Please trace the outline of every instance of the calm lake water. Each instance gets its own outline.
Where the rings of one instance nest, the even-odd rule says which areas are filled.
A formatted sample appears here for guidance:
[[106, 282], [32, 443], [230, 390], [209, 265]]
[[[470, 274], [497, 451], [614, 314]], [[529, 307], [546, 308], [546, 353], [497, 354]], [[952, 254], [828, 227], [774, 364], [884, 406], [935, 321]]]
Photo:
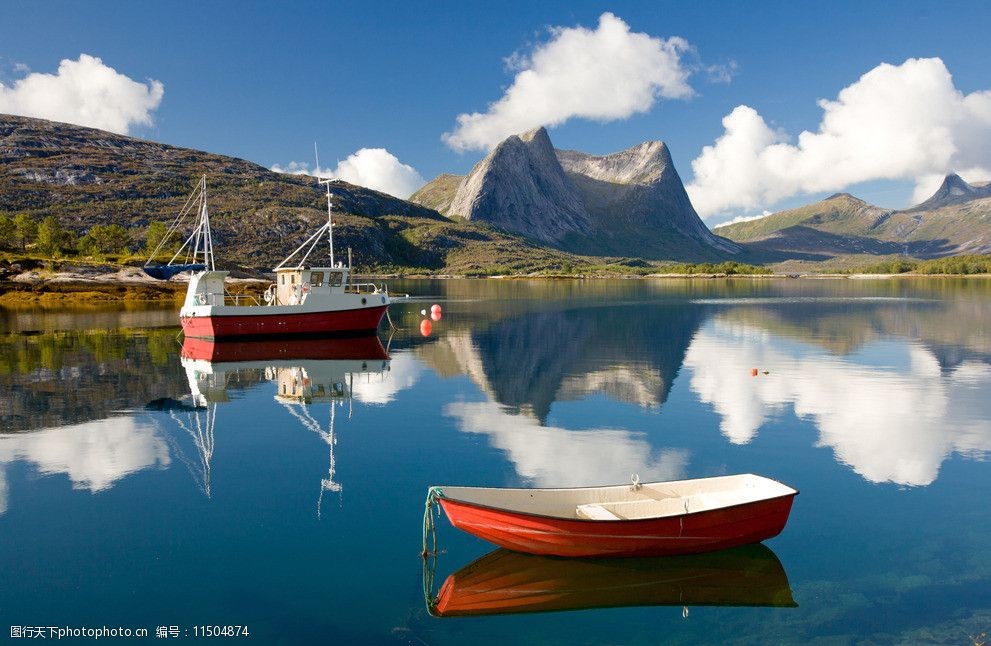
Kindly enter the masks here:
[[[202, 347], [182, 347], [174, 312], [152, 309], [51, 314], [0, 310], [2, 402], [0, 409], [0, 636], [8, 626], [121, 626], [151, 630], [161, 626], [244, 625], [254, 643], [612, 643], [964, 643], [991, 629], [991, 372], [991, 282], [979, 281], [409, 281], [390, 286], [415, 297], [390, 309], [399, 331], [378, 341], [222, 345], [211, 362]], [[424, 498], [428, 485], [573, 486], [687, 478], [742, 472], [764, 473], [800, 490], [787, 528], [763, 547], [681, 559], [581, 562], [509, 555], [440, 521], [431, 596], [451, 574], [479, 595], [548, 612], [436, 618], [427, 610], [420, 550]], [[421, 310], [437, 302], [444, 308], [429, 337], [420, 335]]]

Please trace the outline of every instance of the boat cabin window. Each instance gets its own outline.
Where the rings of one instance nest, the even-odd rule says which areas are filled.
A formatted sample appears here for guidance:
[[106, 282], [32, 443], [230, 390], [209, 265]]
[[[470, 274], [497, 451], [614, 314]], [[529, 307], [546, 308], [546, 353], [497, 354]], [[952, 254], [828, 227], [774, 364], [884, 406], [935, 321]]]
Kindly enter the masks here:
[[296, 284], [296, 274], [294, 273], [290, 275], [291, 283], [292, 284]]
[[286, 282], [285, 280], [285, 276], [284, 274], [280, 277], [281, 279], [281, 284], [283, 284], [283, 286]]
[[321, 287], [323, 284], [324, 275], [323, 272], [312, 272], [310, 278], [310, 284], [315, 287]]
[[342, 285], [343, 277], [343, 272], [330, 272], [328, 276], [328, 283], [335, 287]]

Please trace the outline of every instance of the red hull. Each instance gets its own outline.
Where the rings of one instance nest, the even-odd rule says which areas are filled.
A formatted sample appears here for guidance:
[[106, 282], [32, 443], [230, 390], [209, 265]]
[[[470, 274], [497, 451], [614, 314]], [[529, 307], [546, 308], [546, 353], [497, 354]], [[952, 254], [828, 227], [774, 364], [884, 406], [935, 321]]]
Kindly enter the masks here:
[[783, 530], [791, 510], [794, 494], [745, 504], [657, 519], [605, 521], [568, 519], [534, 515], [480, 506], [442, 497], [439, 501], [450, 521], [455, 527], [505, 548], [525, 553], [571, 557], [611, 557], [656, 556], [699, 553], [759, 542], [775, 536]]
[[377, 335], [367, 335], [358, 337], [317, 338], [301, 339], [234, 340], [230, 341], [189, 337], [184, 339], [180, 355], [185, 358], [215, 362], [242, 362], [246, 361], [302, 359], [311, 360], [387, 360], [389, 356]]
[[285, 314], [230, 315], [201, 317], [185, 317], [180, 320], [186, 337], [205, 338], [315, 334], [328, 334], [352, 332], [368, 332], [376, 330], [388, 306], [380, 306], [338, 311]]

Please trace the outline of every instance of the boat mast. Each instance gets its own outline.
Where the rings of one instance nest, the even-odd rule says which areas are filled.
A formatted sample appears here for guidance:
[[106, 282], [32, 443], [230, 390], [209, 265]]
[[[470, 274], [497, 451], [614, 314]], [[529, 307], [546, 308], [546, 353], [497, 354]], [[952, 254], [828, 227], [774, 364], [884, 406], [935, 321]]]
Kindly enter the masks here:
[[[317, 176], [318, 184], [326, 184], [327, 210], [327, 222], [308, 238], [278, 265], [274, 269], [278, 270], [287, 266], [294, 257], [306, 248], [305, 253], [295, 266], [298, 270], [304, 268], [306, 260], [319, 244], [326, 229], [328, 236], [331, 266], [336, 267], [335, 261], [333, 239], [333, 229], [334, 225], [332, 216], [333, 210], [332, 199], [335, 195], [330, 192], [330, 184], [334, 179], [321, 179]], [[317, 156], [317, 169], [316, 173], [319, 173], [319, 162]]]
[[331, 199], [333, 196], [330, 191], [330, 179], [324, 180], [320, 180], [319, 175], [320, 171], [318, 150], [316, 141], [314, 141], [315, 160], [316, 164], [315, 173], [318, 179], [318, 184], [326, 184], [327, 194], [326, 192], [327, 200], [328, 220], [327, 224], [331, 267], [334, 267], [333, 225], [332, 216], [332, 206]]
[[210, 271], [214, 271], [215, 269], [212, 239], [212, 232], [209, 220], [206, 189], [206, 175], [202, 176], [202, 222], [204, 229], [204, 264], [208, 267]]
[[333, 235], [332, 204], [331, 200], [333, 195], [330, 191], [330, 183], [333, 179], [329, 179], [325, 180], [319, 180], [319, 184], [326, 184], [327, 212], [328, 216], [327, 225], [331, 268], [335, 266]]
[[206, 269], [211, 271], [215, 270], [212, 240], [212, 233], [210, 227], [206, 193], [206, 175], [202, 175], [199, 188], [200, 195], [199, 199], [200, 205], [200, 220], [194, 235], [194, 239], [193, 262], [195, 263], [200, 254], [203, 258], [203, 263]]

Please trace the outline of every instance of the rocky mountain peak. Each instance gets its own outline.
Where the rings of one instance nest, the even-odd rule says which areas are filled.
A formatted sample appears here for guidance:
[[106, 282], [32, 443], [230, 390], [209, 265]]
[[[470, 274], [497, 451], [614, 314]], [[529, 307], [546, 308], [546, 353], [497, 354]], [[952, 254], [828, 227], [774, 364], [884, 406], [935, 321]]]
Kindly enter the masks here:
[[822, 200], [823, 202], [834, 201], [850, 202], [858, 204], [867, 205], [865, 201], [847, 192], [839, 192], [833, 194]]
[[516, 136], [524, 142], [535, 142], [539, 145], [545, 145], [552, 148], [551, 142], [547, 131], [545, 127], [542, 126], [520, 134]]
[[991, 185], [971, 184], [967, 182], [956, 173], [949, 173], [944, 179], [943, 183], [929, 199], [916, 206], [912, 210], [926, 210], [983, 197], [991, 197]]
[[713, 234], [695, 213], [666, 146], [662, 141], [647, 141], [618, 152], [599, 156], [572, 150], [555, 150], [546, 129], [541, 127], [504, 139], [453, 188], [454, 175], [436, 179], [412, 196], [413, 201], [436, 208], [449, 215], [484, 221], [532, 238], [583, 253], [654, 258], [713, 259], [742, 250], [737, 244]]
[[598, 180], [624, 184], [649, 184], [660, 180], [668, 169], [673, 169], [673, 163], [666, 145], [660, 141], [647, 141], [624, 150], [602, 156], [596, 156], [577, 151], [567, 150], [557, 151], [557, 157], [566, 171], [581, 174]]
[[570, 233], [586, 232], [590, 229], [589, 217], [578, 190], [559, 164], [549, 137], [544, 127], [521, 134], [508, 137], [483, 158], [461, 182], [447, 211], [450, 215], [459, 215], [471, 220], [481, 220], [544, 242], [558, 243]]

